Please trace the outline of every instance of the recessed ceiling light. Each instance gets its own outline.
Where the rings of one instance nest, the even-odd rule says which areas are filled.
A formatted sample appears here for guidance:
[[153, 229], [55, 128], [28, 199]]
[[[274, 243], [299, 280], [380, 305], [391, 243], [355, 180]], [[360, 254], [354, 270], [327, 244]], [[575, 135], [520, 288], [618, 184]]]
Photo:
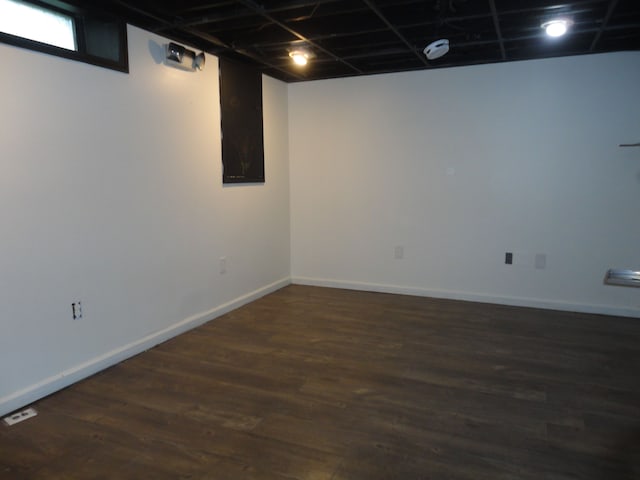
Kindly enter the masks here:
[[289, 52], [289, 56], [291, 57], [295, 64], [300, 65], [298, 66], [303, 66], [307, 64], [309, 59], [313, 58], [314, 56], [313, 54], [305, 50], [294, 50]]
[[543, 23], [541, 26], [545, 31], [548, 36], [554, 37], [558, 37], [562, 36], [566, 34], [572, 22], [566, 19], [556, 19]]

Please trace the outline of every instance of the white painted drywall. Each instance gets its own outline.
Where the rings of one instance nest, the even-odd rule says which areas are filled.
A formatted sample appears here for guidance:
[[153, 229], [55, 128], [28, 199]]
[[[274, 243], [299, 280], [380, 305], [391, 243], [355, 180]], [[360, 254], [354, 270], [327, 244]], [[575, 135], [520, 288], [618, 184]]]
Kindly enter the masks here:
[[[636, 316], [640, 315], [640, 289], [607, 286], [602, 283], [607, 268], [640, 268], [640, 149], [619, 149], [618, 144], [640, 141], [640, 53], [634, 52], [543, 60], [293, 84], [289, 86], [289, 129], [291, 173], [292, 273], [293, 282], [399, 292]], [[546, 254], [545, 269], [534, 268], [534, 254]], [[506, 251], [514, 252], [516, 265], [504, 265]], [[404, 259], [394, 259], [395, 246], [404, 246]]]
[[[0, 413], [4, 413], [253, 298], [288, 283], [290, 274], [287, 85], [264, 77], [265, 184], [222, 187], [217, 58], [208, 56], [204, 72], [185, 72], [161, 64], [166, 39], [129, 26], [130, 75], [0, 44], [0, 58], [4, 66], [0, 78], [0, 229]], [[82, 301], [84, 318], [72, 321], [71, 302]], [[219, 274], [219, 257], [227, 257], [227, 274]]]

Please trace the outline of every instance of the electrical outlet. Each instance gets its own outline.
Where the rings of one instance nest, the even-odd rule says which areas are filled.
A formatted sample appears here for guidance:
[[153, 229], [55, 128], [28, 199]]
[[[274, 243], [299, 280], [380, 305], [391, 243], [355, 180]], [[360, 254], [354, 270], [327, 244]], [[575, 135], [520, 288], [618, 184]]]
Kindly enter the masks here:
[[395, 246], [394, 251], [394, 259], [402, 259], [404, 256], [404, 247], [402, 246]]
[[505, 255], [505, 264], [511, 265], [512, 263], [513, 265], [513, 253], [511, 252], [506, 252]]
[[72, 310], [72, 316], [73, 320], [77, 320], [82, 318], [83, 315], [82, 310], [82, 305], [80, 301], [71, 304]]
[[5, 417], [3, 420], [7, 425], [11, 426], [23, 421], [29, 418], [31, 418], [37, 415], [37, 413], [35, 409], [31, 407], [21, 411]]
[[219, 273], [221, 274], [225, 274], [227, 271], [227, 258], [224, 256], [219, 258]]

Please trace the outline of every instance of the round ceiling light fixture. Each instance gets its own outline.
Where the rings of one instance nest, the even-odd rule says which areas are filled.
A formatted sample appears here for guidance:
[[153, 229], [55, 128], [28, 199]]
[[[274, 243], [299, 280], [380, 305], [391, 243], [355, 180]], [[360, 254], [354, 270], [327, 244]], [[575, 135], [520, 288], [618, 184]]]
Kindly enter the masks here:
[[296, 65], [303, 66], [307, 64], [309, 59], [313, 58], [315, 56], [307, 50], [297, 49], [298, 50], [293, 50], [289, 52], [289, 56], [291, 57], [293, 61]]
[[449, 39], [441, 39], [433, 42], [428, 45], [423, 51], [428, 60], [434, 60], [439, 58], [445, 55], [449, 50]]
[[541, 26], [545, 31], [548, 36], [553, 37], [559, 37], [565, 35], [572, 23], [569, 19], [555, 19], [544, 23]]

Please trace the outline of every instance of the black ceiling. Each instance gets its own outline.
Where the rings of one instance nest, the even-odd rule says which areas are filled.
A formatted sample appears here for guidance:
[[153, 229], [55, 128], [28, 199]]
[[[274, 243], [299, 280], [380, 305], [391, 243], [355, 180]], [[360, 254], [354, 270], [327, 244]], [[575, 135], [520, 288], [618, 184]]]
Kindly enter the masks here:
[[[253, 0], [100, 0], [91, 2], [139, 27], [222, 57], [241, 58], [259, 65], [265, 74], [288, 82], [381, 73], [627, 50], [640, 50], [640, 0], [573, 0], [557, 3], [547, 0], [266, 0], [260, 2]], [[556, 39], [547, 38], [540, 25], [558, 15], [574, 22], [568, 35]], [[426, 45], [440, 38], [450, 39], [450, 52], [437, 60], [428, 61], [422, 52]], [[316, 56], [305, 68], [294, 66], [287, 52], [297, 46], [307, 46]]]

